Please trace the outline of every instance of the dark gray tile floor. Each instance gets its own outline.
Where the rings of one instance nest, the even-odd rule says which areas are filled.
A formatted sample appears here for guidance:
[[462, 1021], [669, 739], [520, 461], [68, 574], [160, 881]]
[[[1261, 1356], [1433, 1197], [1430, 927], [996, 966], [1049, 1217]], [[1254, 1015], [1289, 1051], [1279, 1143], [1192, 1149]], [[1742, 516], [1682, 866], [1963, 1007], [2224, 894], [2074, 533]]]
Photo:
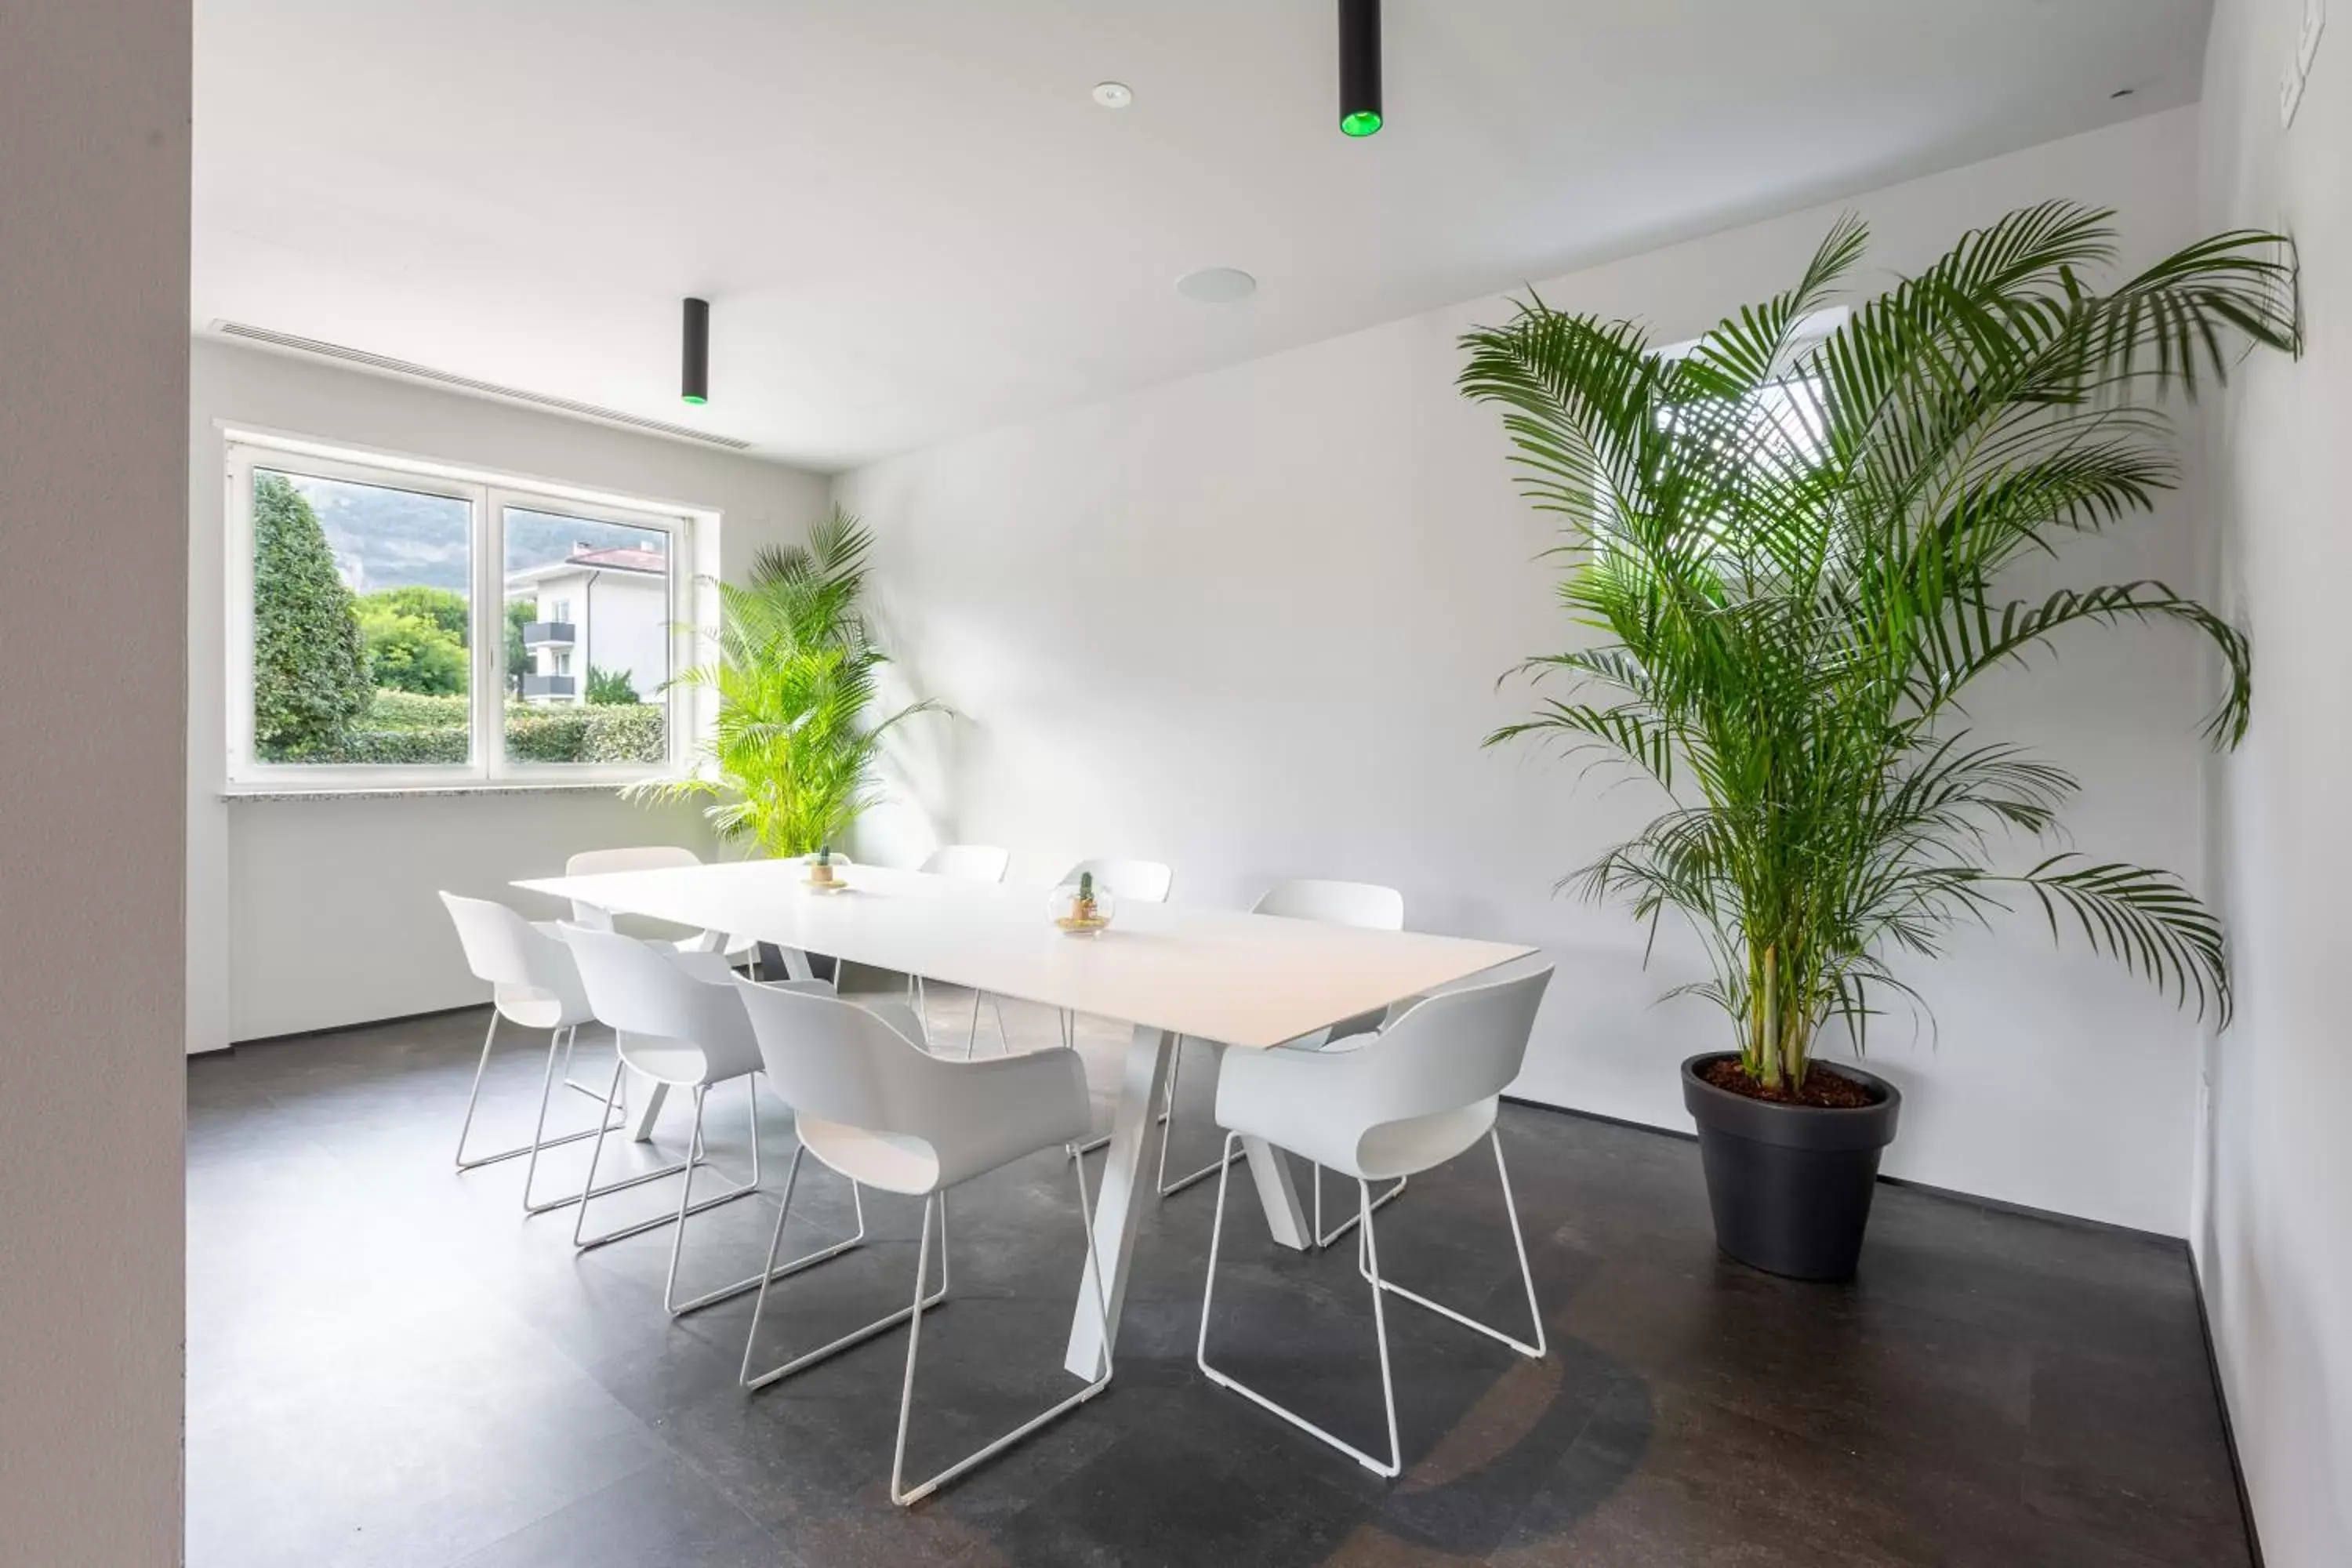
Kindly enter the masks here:
[[[1758, 1564], [2234, 1568], [2245, 1543], [2184, 1257], [2174, 1247], [1884, 1188], [1858, 1284], [1804, 1286], [1746, 1272], [1714, 1252], [1693, 1146], [1658, 1135], [1516, 1107], [1503, 1123], [1552, 1349], [1534, 1363], [1401, 1303], [1390, 1312], [1407, 1474], [1388, 1485], [1202, 1379], [1192, 1362], [1213, 1190], [1195, 1188], [1146, 1214], [1114, 1387], [1097, 1402], [911, 1512], [884, 1496], [904, 1347], [893, 1334], [756, 1396], [738, 1390], [748, 1300], [672, 1322], [660, 1310], [667, 1231], [575, 1256], [569, 1212], [524, 1220], [517, 1163], [453, 1174], [450, 1148], [486, 1015], [469, 1013], [246, 1048], [189, 1064], [188, 1563], [195, 1567], [845, 1564]], [[910, 1473], [924, 1473], [1061, 1392], [1058, 1365], [1079, 1256], [1066, 1165], [1041, 1156], [958, 1194], [951, 1303], [927, 1320]], [[1235, 1208], [1213, 1332], [1232, 1369], [1370, 1445], [1380, 1431], [1370, 1316], [1349, 1248], [1309, 1258], [1275, 1248], [1250, 1209]], [[1385, 1269], [1506, 1324], [1523, 1310], [1490, 1164], [1475, 1157], [1423, 1179], [1381, 1217]], [[763, 1363], [898, 1305], [911, 1279], [914, 1205], [871, 1201], [874, 1245], [798, 1279], [761, 1333]], [[697, 1215], [687, 1239], [688, 1290], [753, 1271], [775, 1211], [763, 1195]], [[541, 1061], [520, 1042], [491, 1066], [487, 1134], [520, 1135]], [[710, 1155], [727, 1175], [748, 1162], [742, 1089], [713, 1092]], [[845, 1190], [824, 1175], [805, 1182], [809, 1240], [850, 1218]], [[667, 1182], [611, 1200], [598, 1225], [675, 1203]], [[1207, 1158], [1206, 1072], [1188, 1080], [1186, 1141]], [[1125, 1035], [1099, 1025], [1082, 1042], [1105, 1085]], [[772, 1191], [792, 1143], [781, 1111], [763, 1129]], [[585, 1144], [542, 1166], [547, 1191], [579, 1183]], [[1017, 1040], [1049, 1039], [1045, 1016], [1007, 1007]], [[582, 1076], [600, 1079], [610, 1053], [583, 1031]], [[685, 1118], [671, 1111], [658, 1147], [674, 1159]], [[934, 1016], [960, 1030], [965, 1009], [942, 994]], [[575, 1095], [557, 1113], [582, 1126], [593, 1110]]]

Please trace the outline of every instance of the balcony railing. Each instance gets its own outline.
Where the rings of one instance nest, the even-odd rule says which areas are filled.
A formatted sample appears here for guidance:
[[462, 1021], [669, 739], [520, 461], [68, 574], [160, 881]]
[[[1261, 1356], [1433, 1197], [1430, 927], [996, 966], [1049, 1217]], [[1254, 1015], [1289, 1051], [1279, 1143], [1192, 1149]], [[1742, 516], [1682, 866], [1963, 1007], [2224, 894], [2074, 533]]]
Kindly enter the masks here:
[[553, 646], [571, 646], [576, 641], [576, 627], [574, 623], [567, 621], [539, 621], [523, 624], [522, 639], [525, 647]]
[[526, 674], [522, 676], [522, 693], [524, 697], [572, 698], [576, 692], [576, 677], [568, 674], [559, 675]]

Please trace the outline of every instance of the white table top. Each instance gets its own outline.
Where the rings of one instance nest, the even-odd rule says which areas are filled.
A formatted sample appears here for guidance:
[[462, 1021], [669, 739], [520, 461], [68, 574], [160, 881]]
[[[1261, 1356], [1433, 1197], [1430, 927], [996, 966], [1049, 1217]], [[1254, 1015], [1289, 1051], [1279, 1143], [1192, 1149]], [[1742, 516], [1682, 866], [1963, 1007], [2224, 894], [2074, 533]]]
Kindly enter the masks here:
[[532, 891], [773, 943], [1080, 1012], [1243, 1047], [1265, 1047], [1532, 953], [1526, 946], [1421, 933], [1370, 931], [1269, 916], [1120, 901], [1112, 930], [1087, 938], [1060, 932], [1047, 919], [1047, 889], [982, 884], [863, 865], [838, 868], [850, 890], [828, 895], [804, 889], [805, 867], [790, 861], [749, 861], [582, 877], [522, 879], [513, 885]]

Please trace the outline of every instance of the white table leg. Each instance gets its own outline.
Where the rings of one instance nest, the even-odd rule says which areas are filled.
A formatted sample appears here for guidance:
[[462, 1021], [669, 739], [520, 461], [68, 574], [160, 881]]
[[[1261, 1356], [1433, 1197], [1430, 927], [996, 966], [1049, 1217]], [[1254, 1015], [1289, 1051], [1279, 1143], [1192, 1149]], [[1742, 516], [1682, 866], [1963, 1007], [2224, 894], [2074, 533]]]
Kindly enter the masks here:
[[[1099, 1263], [1108, 1268], [1101, 1300], [1111, 1339], [1115, 1344], [1141, 1206], [1137, 1194], [1150, 1195], [1152, 1183], [1144, 1174], [1144, 1147], [1165, 1087], [1173, 1037], [1162, 1030], [1137, 1026], [1125, 1057], [1113, 1124], [1095, 1205], [1094, 1244], [1087, 1267], [1090, 1276]], [[1100, 1374], [1101, 1356], [1090, 1279], [1081, 1279], [1064, 1364], [1075, 1376], [1090, 1381]]]
[[1243, 1137], [1242, 1142], [1273, 1239], [1282, 1246], [1304, 1251], [1309, 1247], [1310, 1230], [1293, 1181], [1289, 1162], [1283, 1152], [1259, 1138]]
[[[1138, 1026], [1127, 1053], [1095, 1209], [1095, 1241], [1088, 1269], [1099, 1259], [1109, 1267], [1103, 1310], [1115, 1344], [1141, 1207], [1153, 1194], [1153, 1182], [1145, 1173], [1144, 1151], [1165, 1090], [1174, 1037], [1160, 1030]], [[1244, 1139], [1250, 1167], [1273, 1238], [1283, 1246], [1304, 1250], [1310, 1232], [1284, 1154], [1261, 1140]], [[1090, 1283], [1082, 1278], [1064, 1364], [1075, 1375], [1089, 1381], [1099, 1373], [1099, 1356]]]
[[655, 1127], [666, 1100], [668, 1086], [632, 1069], [625, 1070], [625, 1100], [631, 1139], [646, 1143], [652, 1141]]

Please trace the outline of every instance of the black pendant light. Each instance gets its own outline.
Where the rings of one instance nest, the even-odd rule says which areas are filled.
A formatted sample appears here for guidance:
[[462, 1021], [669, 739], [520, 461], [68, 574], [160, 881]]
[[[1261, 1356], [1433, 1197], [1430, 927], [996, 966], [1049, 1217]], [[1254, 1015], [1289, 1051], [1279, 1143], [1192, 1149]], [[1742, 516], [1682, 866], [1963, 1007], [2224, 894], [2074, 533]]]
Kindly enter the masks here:
[[709, 322], [709, 303], [697, 297], [684, 300], [681, 395], [684, 402], [697, 406], [708, 402]]
[[1382, 127], [1381, 0], [1339, 0], [1340, 129], [1348, 136], [1360, 138], [1375, 134]]

